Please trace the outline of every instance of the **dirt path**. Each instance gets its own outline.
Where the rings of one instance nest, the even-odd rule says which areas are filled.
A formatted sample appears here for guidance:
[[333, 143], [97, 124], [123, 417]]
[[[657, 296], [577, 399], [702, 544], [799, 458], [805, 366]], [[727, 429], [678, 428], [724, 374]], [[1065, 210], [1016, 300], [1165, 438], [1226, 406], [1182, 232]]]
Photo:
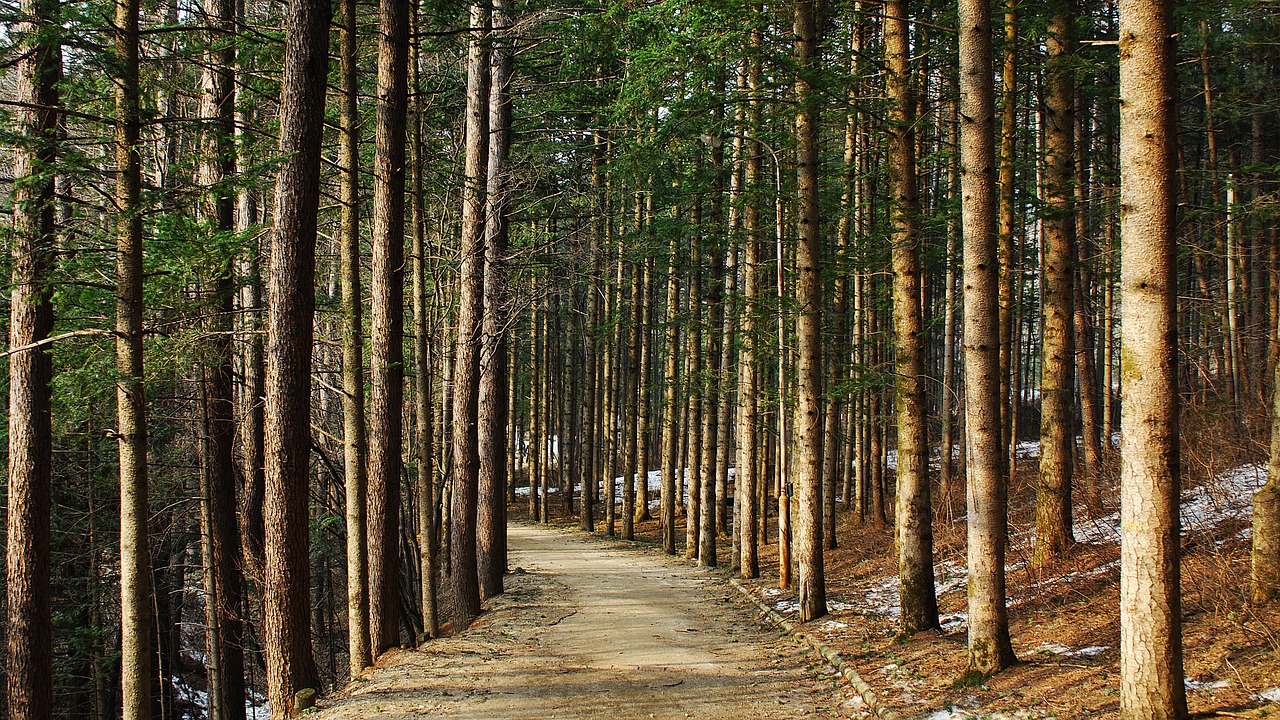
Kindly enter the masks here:
[[624, 720], [657, 718], [754, 719], [851, 716], [848, 709], [835, 710], [851, 695], [793, 641], [761, 629], [736, 593], [703, 572], [664, 557], [551, 530], [514, 524], [510, 529], [511, 565], [520, 569], [508, 578], [508, 592], [486, 607], [485, 614], [467, 633], [433, 642], [425, 652], [403, 651], [390, 655], [363, 681], [326, 703], [319, 717], [329, 720], [380, 717], [433, 717], [483, 720], [581, 718]]

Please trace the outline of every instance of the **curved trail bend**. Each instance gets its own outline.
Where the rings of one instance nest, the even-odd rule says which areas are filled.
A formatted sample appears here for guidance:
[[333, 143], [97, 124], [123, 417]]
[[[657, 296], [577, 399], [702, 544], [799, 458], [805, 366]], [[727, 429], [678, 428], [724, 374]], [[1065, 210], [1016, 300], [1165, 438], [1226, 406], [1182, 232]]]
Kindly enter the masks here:
[[537, 527], [513, 525], [508, 529], [512, 565], [526, 571], [508, 576], [508, 592], [488, 605], [486, 613], [466, 633], [431, 642], [424, 651], [397, 651], [383, 658], [367, 678], [328, 702], [318, 717], [328, 720], [435, 717], [474, 720], [536, 720], [602, 718], [610, 720], [685, 719], [720, 720], [850, 716], [848, 708], [835, 709], [853, 693], [844, 686], [837, 687], [829, 671], [820, 677], [812, 659], [797, 643], [761, 628], [738, 596], [701, 571], [665, 557]]

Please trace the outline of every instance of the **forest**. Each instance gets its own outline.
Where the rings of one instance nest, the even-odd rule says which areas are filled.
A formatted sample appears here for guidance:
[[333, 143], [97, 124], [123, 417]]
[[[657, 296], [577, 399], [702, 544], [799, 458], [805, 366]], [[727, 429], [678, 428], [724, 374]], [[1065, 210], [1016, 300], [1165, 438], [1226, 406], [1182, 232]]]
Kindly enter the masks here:
[[[829, 643], [906, 717], [1116, 717], [1132, 720], [1265, 716], [1280, 710], [1280, 103], [1280, 5], [1273, 0], [175, 0], [3, 0], [0, 4], [0, 199], [7, 277], [5, 544], [3, 718], [194, 719], [295, 718], [415, 649], [467, 634], [522, 577], [508, 528], [547, 527], [684, 559]], [[854, 704], [838, 717], [892, 716]]]

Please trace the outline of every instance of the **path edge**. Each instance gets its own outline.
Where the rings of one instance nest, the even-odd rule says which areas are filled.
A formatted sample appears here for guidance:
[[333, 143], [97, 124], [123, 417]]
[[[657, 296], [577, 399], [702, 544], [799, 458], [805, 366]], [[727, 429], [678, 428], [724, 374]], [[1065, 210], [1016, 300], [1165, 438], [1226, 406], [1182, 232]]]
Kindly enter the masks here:
[[794, 625], [774, 609], [766, 605], [748, 588], [737, 579], [730, 577], [728, 583], [763, 612], [765, 617], [781, 628], [794, 639], [808, 646], [814, 651], [845, 679], [848, 684], [857, 691], [872, 713], [882, 720], [901, 720], [900, 716], [877, 696], [874, 690], [840, 654], [811, 634], [797, 631]]

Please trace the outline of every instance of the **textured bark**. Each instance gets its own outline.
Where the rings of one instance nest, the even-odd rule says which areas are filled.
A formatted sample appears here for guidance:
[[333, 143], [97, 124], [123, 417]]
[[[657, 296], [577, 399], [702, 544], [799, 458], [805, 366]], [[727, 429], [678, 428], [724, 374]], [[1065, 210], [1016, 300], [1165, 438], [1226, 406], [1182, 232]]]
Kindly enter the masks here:
[[[205, 578], [210, 717], [215, 720], [232, 720], [245, 717], [243, 602], [236, 500], [233, 448], [235, 435], [231, 333], [235, 294], [233, 256], [215, 257], [210, 278], [211, 305], [206, 327], [209, 333], [201, 355], [203, 426], [201, 472], [203, 536], [205, 549]], [[236, 169], [234, 85], [236, 16], [232, 0], [207, 0], [204, 13], [214, 27], [204, 64], [200, 115], [208, 122], [202, 144], [201, 183], [209, 194], [205, 209], [211, 230], [225, 235], [235, 231], [235, 200], [225, 182], [234, 177]]]
[[1036, 503], [1036, 526], [1034, 562], [1041, 563], [1064, 552], [1072, 541], [1072, 488], [1074, 437], [1074, 265], [1076, 258], [1074, 179], [1074, 69], [1071, 58], [1074, 51], [1072, 24], [1076, 21], [1068, 0], [1054, 0], [1050, 7], [1047, 37], [1045, 132], [1044, 232], [1045, 246], [1043, 269], [1043, 324], [1041, 392], [1041, 452]]
[[897, 411], [897, 481], [896, 532], [901, 582], [901, 607], [900, 632], [907, 635], [939, 626], [934, 585], [930, 493], [927, 471], [927, 439], [924, 411], [922, 318], [920, 302], [920, 242], [918, 230], [919, 201], [917, 192], [914, 121], [915, 102], [909, 63], [908, 24], [904, 0], [892, 0], [885, 5], [884, 37], [889, 103], [889, 171], [892, 229], [893, 301]]
[[117, 234], [117, 298], [116, 309], [117, 401], [120, 486], [121, 692], [124, 720], [149, 718], [152, 711], [151, 643], [152, 623], [151, 568], [148, 534], [147, 430], [143, 368], [143, 236], [141, 202], [139, 59], [139, 0], [117, 0], [115, 10], [116, 111], [115, 148], [117, 174], [115, 205], [121, 210]]
[[407, 79], [409, 0], [380, 0], [379, 10], [377, 98], [374, 165], [371, 290], [369, 442], [367, 503], [370, 649], [374, 657], [400, 644], [400, 518], [403, 429], [403, 342], [404, 216], [407, 104]]
[[[639, 264], [631, 263], [631, 272], [628, 307], [628, 339], [626, 347], [626, 373], [625, 398], [623, 402], [623, 426], [626, 436], [623, 451], [624, 470], [622, 474], [622, 484], [623, 498], [621, 516], [621, 535], [623, 540], [633, 540], [637, 486], [640, 481], [639, 459], [637, 455], [639, 422], [638, 408], [641, 383], [639, 374], [641, 334], [641, 292], [642, 270]], [[638, 222], [640, 201], [638, 197], [636, 218]]]
[[603, 433], [601, 425], [604, 384], [600, 356], [599, 330], [602, 320], [603, 244], [606, 224], [603, 210], [605, 206], [604, 191], [606, 138], [597, 128], [593, 133], [593, 147], [591, 185], [597, 214], [590, 237], [591, 272], [588, 293], [586, 328], [583, 337], [586, 380], [584, 402], [587, 406], [584, 416], [583, 439], [583, 452], [582, 493], [580, 509], [580, 529], [589, 532], [594, 530], [599, 496], [597, 492], [602, 456], [600, 447]]
[[339, 235], [343, 314], [342, 377], [343, 388], [344, 470], [346, 504], [348, 633], [349, 675], [357, 678], [372, 661], [369, 634], [367, 539], [367, 449], [363, 355], [363, 300], [361, 291], [359, 217], [359, 125], [357, 113], [357, 21], [355, 0], [342, 0], [339, 6], [342, 33], [340, 45], [340, 114], [339, 150], [341, 214]]
[[686, 405], [688, 445], [684, 469], [688, 477], [686, 508], [686, 557], [696, 559], [700, 550], [702, 483], [704, 479], [701, 475], [703, 395], [704, 376], [702, 372], [702, 247], [702, 206], [700, 200], [694, 200], [691, 217], [693, 235], [690, 242], [690, 269], [687, 294], [690, 326], [686, 336], [686, 356], [688, 365], [686, 389], [687, 401]]
[[821, 33], [818, 2], [814, 0], [796, 0], [794, 20], [795, 52], [797, 65], [796, 92], [797, 113], [795, 118], [798, 204], [796, 221], [799, 241], [796, 246], [797, 283], [796, 298], [799, 305], [796, 333], [798, 385], [793, 467], [798, 504], [795, 519], [795, 547], [798, 569], [798, 598], [801, 622], [807, 622], [827, 614], [823, 558], [822, 437], [821, 412], [822, 390], [821, 317], [822, 295], [818, 269], [821, 256], [819, 201], [819, 100], [814, 84], [821, 61], [820, 47]]
[[419, 602], [424, 638], [438, 638], [440, 623], [438, 593], [439, 571], [439, 551], [437, 510], [434, 422], [434, 386], [431, 312], [427, 292], [428, 270], [424, 208], [422, 115], [423, 104], [419, 79], [419, 13], [416, 7], [411, 13], [409, 72], [411, 112], [410, 116], [409, 157], [412, 242], [412, 277], [415, 372], [416, 376], [414, 445], [416, 465], [414, 483], [417, 501], [420, 590]]
[[[642, 303], [640, 323], [641, 331], [638, 373], [639, 383], [637, 411], [637, 469], [636, 486], [637, 500], [634, 516], [636, 523], [650, 518], [648, 492], [648, 473], [651, 451], [650, 443], [651, 431], [651, 390], [649, 381], [652, 371], [652, 342], [650, 329], [653, 323], [653, 272], [656, 261], [652, 256], [644, 259], [642, 280]], [[652, 193], [647, 193], [647, 218], [652, 216]]]
[[[46, 347], [35, 347], [9, 355], [8, 515], [6, 541], [6, 598], [5, 707], [13, 720], [41, 720], [53, 716], [53, 679], [50, 571], [50, 529], [52, 466], [52, 360]], [[9, 334], [10, 350], [29, 347], [46, 340], [53, 326], [51, 274], [57, 251], [55, 184], [52, 169], [57, 157], [59, 98], [57, 83], [62, 75], [60, 37], [54, 30], [59, 24], [59, 4], [53, 0], [22, 0], [22, 21], [11, 27], [12, 36], [21, 46], [15, 97], [22, 107], [15, 109], [16, 133], [21, 136], [13, 168], [12, 279]]]
[[488, 157], [490, 68], [488, 46], [491, 6], [486, 2], [473, 2], [470, 11], [466, 119], [466, 141], [460, 253], [458, 329], [458, 347], [454, 373], [453, 422], [453, 506], [451, 520], [450, 559], [454, 614], [459, 627], [465, 627], [481, 610], [477, 568], [476, 535], [479, 460], [477, 429], [480, 352], [479, 343], [483, 312], [485, 217], [485, 183]]
[[1076, 240], [1076, 253], [1073, 277], [1073, 328], [1076, 351], [1075, 358], [1080, 415], [1081, 453], [1084, 474], [1087, 481], [1086, 491], [1096, 507], [1098, 494], [1097, 480], [1101, 470], [1102, 450], [1100, 431], [1100, 407], [1096, 361], [1093, 261], [1096, 252], [1096, 242], [1090, 237], [1090, 175], [1092, 149], [1085, 134], [1086, 118], [1090, 113], [1087, 107], [1081, 107], [1081, 90], [1076, 86], [1074, 102], [1075, 108], [1073, 130], [1075, 140], [1074, 195], [1077, 206], [1075, 214]]
[[528, 484], [529, 488], [528, 511], [530, 519], [535, 522], [541, 519], [539, 496], [539, 479], [542, 473], [546, 443], [542, 419], [541, 407], [543, 402], [542, 381], [546, 357], [546, 341], [542, 323], [545, 315], [544, 303], [540, 301], [534, 304], [530, 314], [531, 350], [531, 376], [529, 386], [529, 401]]
[[1127, 720], [1167, 720], [1187, 716], [1182, 657], [1180, 577], [1180, 473], [1178, 415], [1174, 172], [1175, 48], [1171, 2], [1164, 0], [1122, 0], [1119, 4], [1119, 51], [1121, 206], [1121, 487], [1120, 688], [1121, 716]]
[[479, 469], [477, 541], [477, 562], [481, 593], [486, 598], [501, 594], [507, 565], [506, 520], [506, 487], [509, 469], [506, 464], [507, 426], [507, 345], [505, 329], [507, 318], [506, 262], [509, 206], [508, 184], [510, 171], [508, 161], [510, 143], [511, 107], [509, 88], [511, 69], [511, 47], [506, 32], [510, 22], [507, 12], [507, 0], [494, 0], [492, 11], [493, 43], [490, 60], [489, 126], [490, 130], [487, 170], [484, 285], [478, 431]]
[[1271, 408], [1271, 437], [1267, 481], [1254, 496], [1252, 529], [1251, 570], [1251, 602], [1258, 605], [1264, 605], [1280, 597], [1280, 389], [1280, 370], [1280, 362], [1275, 362], [1273, 374], [1273, 396]]
[[[761, 306], [759, 214], [759, 196], [762, 159], [760, 144], [753, 139], [759, 119], [759, 88], [761, 81], [760, 61], [753, 56], [747, 60], [746, 80], [749, 95], [744, 133], [747, 137], [743, 162], [743, 187], [745, 194], [742, 211], [744, 242], [742, 305], [739, 316], [741, 340], [738, 363], [739, 409], [738, 413], [736, 478], [737, 500], [735, 508], [739, 536], [739, 571], [742, 577], [751, 579], [759, 576], [759, 514], [763, 507], [757, 502], [760, 479], [760, 413], [758, 399], [760, 383], [760, 365], [758, 355], [762, 329], [759, 321]], [[762, 40], [760, 28], [751, 28], [751, 47], [758, 47]], [[674, 291], [667, 299], [671, 304]]]
[[[1006, 604], [1005, 561], [1008, 529], [1007, 488], [1001, 419], [1000, 320], [996, 226], [996, 163], [994, 141], [991, 17], [990, 0], [961, 0], [959, 7], [959, 61], [961, 100], [961, 179], [964, 285], [964, 391], [969, 583], [968, 596], [969, 671], [986, 675], [1003, 669], [1016, 661], [1010, 640]], [[943, 451], [950, 455], [949, 441]]]
[[1014, 336], [1015, 281], [1014, 226], [1015, 157], [1017, 130], [1017, 84], [1017, 0], [1004, 0], [1004, 50], [1001, 91], [1001, 115], [999, 161], [998, 257], [999, 269], [999, 367], [1001, 410], [1001, 426], [1008, 470], [1007, 477], [1011, 477], [1016, 463], [1016, 399], [1012, 391], [1012, 378], [1017, 352]]
[[[712, 568], [718, 565], [717, 548], [718, 513], [717, 455], [719, 404], [721, 373], [721, 334], [723, 322], [723, 282], [724, 270], [723, 253], [713, 246], [710, 250], [711, 258], [710, 273], [705, 286], [704, 303], [707, 308], [707, 325], [709, 330], [705, 355], [706, 368], [702, 406], [702, 449], [700, 460], [701, 494], [698, 545], [698, 565]], [[717, 202], [713, 206], [711, 227], [715, 227], [720, 215]], [[721, 196], [717, 189], [720, 182], [716, 180], [712, 192], [713, 197]], [[716, 162], [716, 176], [719, 177], [720, 163]]]
[[311, 646], [309, 538], [308, 534], [311, 376], [316, 225], [320, 191], [319, 182], [328, 56], [331, 3], [319, 0], [299, 0], [289, 5], [285, 18], [286, 38], [281, 96], [279, 152], [283, 159], [277, 182], [267, 298], [267, 366], [265, 382], [265, 517], [264, 632], [268, 693], [273, 720], [291, 717], [297, 712], [295, 693], [319, 686]]
[[667, 274], [666, 315], [664, 326], [663, 404], [662, 467], [660, 501], [660, 517], [663, 535], [663, 551], [670, 555], [676, 554], [676, 508], [680, 501], [678, 494], [682, 484], [676, 476], [684, 471], [679, 465], [680, 423], [679, 402], [679, 331], [680, 287], [678, 269], [679, 234], [671, 233]]

